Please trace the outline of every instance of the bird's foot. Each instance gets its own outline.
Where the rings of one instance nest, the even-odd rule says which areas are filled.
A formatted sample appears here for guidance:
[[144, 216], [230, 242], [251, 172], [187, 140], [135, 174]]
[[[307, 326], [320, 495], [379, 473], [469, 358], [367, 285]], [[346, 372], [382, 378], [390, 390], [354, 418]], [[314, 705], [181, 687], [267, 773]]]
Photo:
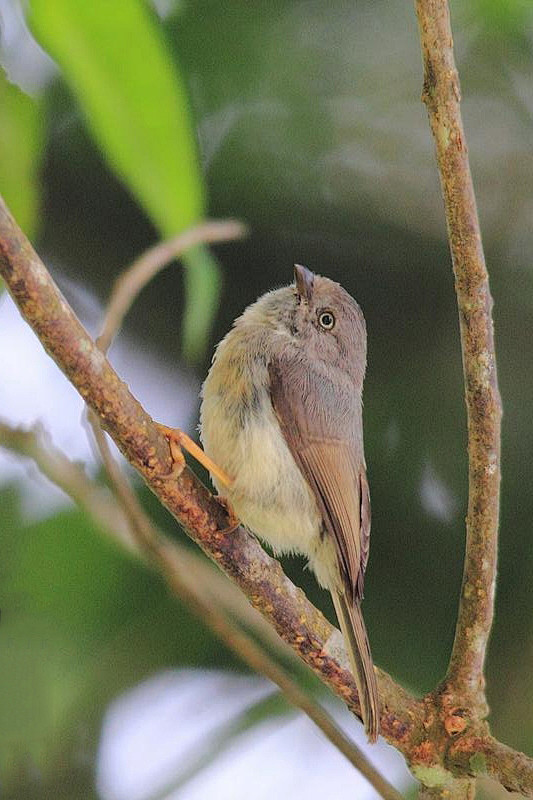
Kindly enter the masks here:
[[162, 433], [168, 440], [173, 464], [172, 470], [168, 477], [171, 478], [177, 478], [182, 472], [185, 466], [185, 459], [183, 455], [182, 448], [187, 451], [227, 488], [231, 488], [232, 480], [223, 469], [218, 466], [188, 435], [179, 429], [165, 426], [158, 423], [158, 426]]

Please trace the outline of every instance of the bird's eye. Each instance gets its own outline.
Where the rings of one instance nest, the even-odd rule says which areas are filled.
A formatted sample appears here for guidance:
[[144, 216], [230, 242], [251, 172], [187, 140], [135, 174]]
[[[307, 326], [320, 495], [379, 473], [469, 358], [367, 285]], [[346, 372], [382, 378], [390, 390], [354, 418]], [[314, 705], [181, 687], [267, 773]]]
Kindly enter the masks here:
[[335, 323], [335, 318], [331, 311], [322, 311], [319, 316], [319, 325], [326, 330], [330, 330], [334, 327]]

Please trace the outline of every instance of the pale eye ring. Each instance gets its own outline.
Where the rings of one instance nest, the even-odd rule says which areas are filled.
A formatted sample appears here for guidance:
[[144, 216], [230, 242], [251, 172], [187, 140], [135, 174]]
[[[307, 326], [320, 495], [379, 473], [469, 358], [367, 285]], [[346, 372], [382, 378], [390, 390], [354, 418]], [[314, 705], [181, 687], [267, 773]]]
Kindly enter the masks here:
[[323, 329], [328, 330], [334, 329], [335, 322], [335, 318], [332, 312], [327, 310], [321, 312], [318, 319], [319, 323]]

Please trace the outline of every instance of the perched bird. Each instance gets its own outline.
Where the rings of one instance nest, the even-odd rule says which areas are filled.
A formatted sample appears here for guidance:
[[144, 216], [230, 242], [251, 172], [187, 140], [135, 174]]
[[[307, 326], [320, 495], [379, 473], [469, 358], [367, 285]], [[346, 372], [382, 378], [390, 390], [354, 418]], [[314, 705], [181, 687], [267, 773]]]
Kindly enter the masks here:
[[320, 585], [330, 591], [354, 672], [366, 731], [370, 741], [376, 741], [379, 733], [379, 706], [375, 672], [360, 605], [369, 550], [370, 504], [363, 444], [362, 393], [366, 364], [366, 325], [359, 305], [340, 285], [299, 265], [295, 267], [295, 284], [268, 292], [246, 309], [217, 348], [202, 390], [201, 437], [214, 484], [245, 526], [272, 547], [275, 553], [304, 554]]

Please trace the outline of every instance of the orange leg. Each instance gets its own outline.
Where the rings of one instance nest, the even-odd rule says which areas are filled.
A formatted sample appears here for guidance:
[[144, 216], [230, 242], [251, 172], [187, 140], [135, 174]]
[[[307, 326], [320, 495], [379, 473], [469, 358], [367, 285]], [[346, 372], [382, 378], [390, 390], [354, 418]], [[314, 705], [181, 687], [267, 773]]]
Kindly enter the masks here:
[[227, 488], [231, 488], [233, 482], [226, 472], [216, 464], [206, 454], [187, 434], [180, 430], [157, 424], [164, 436], [168, 439], [172, 457], [175, 464], [176, 471], [179, 476], [185, 464], [184, 458], [181, 451], [182, 447], [186, 450]]
[[[168, 478], [179, 477], [185, 466], [185, 460], [181, 449], [184, 448], [227, 488], [230, 488], [233, 482], [226, 472], [216, 465], [206, 454], [189, 436], [179, 429], [170, 428], [157, 423], [160, 430], [168, 440], [173, 463], [172, 473], [168, 474]], [[228, 514], [229, 520], [228, 526], [219, 532], [223, 533], [229, 533], [236, 529], [240, 523], [227, 499], [220, 496], [216, 498]]]

